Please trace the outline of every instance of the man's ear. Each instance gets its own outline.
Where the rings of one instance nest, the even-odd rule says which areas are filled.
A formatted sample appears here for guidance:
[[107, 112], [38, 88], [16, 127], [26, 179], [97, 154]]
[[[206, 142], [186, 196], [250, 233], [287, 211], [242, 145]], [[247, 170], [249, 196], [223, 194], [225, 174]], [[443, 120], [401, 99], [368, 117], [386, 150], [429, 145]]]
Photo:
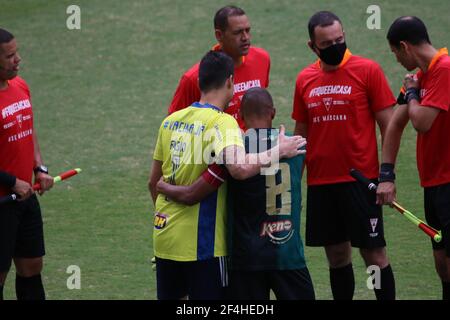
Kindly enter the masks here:
[[409, 45], [408, 43], [404, 41], [400, 41], [399, 46], [400, 51], [404, 51], [402, 52], [407, 53], [410, 51]]
[[313, 40], [309, 40], [307, 44], [310, 49], [316, 54], [318, 54], [316, 51], [316, 49], [313, 42], [311, 41]]
[[277, 108], [273, 107], [272, 112], [272, 120], [273, 120], [276, 114], [276, 109]]
[[227, 87], [229, 90], [232, 86], [233, 88], [234, 82], [234, 80], [233, 75], [229, 75], [231, 76], [227, 79], [226, 84], [227, 82]]
[[223, 33], [222, 30], [218, 29], [215, 29], [215, 36], [218, 43], [221, 44], [222, 42], [223, 37]]

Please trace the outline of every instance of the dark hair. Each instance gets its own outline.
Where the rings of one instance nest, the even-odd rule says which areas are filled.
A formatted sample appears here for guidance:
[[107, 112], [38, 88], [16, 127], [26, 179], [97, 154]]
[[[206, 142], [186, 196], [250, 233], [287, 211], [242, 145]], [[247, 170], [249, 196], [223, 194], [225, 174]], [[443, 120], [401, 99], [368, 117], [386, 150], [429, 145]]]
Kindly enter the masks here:
[[246, 14], [244, 10], [238, 7], [234, 6], [225, 6], [217, 11], [214, 17], [214, 28], [217, 29], [221, 29], [219, 30], [224, 31], [227, 29], [228, 25], [228, 18], [232, 16], [241, 16]]
[[310, 18], [310, 19], [308, 23], [308, 30], [310, 39], [313, 41], [315, 37], [314, 33], [317, 26], [324, 27], [333, 25], [335, 21], [338, 21], [342, 26], [342, 24], [338, 16], [337, 17], [334, 13], [327, 11], [320, 11], [316, 13]]
[[7, 43], [9, 43], [14, 37], [10, 32], [4, 29], [0, 28], [0, 44]]
[[396, 47], [400, 47], [400, 42], [403, 41], [408, 42], [413, 45], [419, 45], [425, 43], [431, 44], [427, 30], [425, 24], [418, 17], [412, 16], [404, 16], [396, 19], [391, 25], [387, 34], [387, 38], [390, 44]]
[[208, 92], [214, 89], [217, 89], [223, 86], [226, 81], [230, 76], [234, 74], [234, 63], [231, 57], [222, 52], [218, 51], [209, 51], [202, 59], [199, 66], [199, 84], [200, 90], [204, 93]]
[[270, 94], [266, 89], [257, 87], [247, 90], [242, 99], [241, 106], [241, 112], [244, 117], [254, 116], [258, 118], [262, 118], [268, 116], [273, 109], [273, 102], [272, 98]]

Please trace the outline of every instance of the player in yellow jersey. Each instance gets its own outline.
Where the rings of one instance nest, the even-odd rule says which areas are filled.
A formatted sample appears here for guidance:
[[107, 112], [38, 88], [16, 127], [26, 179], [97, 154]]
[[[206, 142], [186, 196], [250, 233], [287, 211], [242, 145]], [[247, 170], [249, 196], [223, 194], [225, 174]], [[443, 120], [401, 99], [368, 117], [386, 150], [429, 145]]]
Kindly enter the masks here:
[[227, 254], [226, 241], [226, 183], [199, 203], [191, 206], [184, 205], [173, 202], [156, 192], [156, 184], [161, 177], [173, 184], [180, 185], [190, 185], [205, 171], [210, 163], [223, 163], [235, 179], [245, 179], [260, 172], [261, 167], [269, 166], [276, 158], [292, 157], [304, 152], [299, 149], [307, 142], [300, 136], [286, 137], [282, 131], [279, 140], [279, 147], [257, 154], [246, 154], [238, 124], [233, 117], [223, 112], [233, 95], [233, 60], [224, 53], [210, 51], [201, 60], [199, 70], [200, 101], [167, 117], [160, 126], [149, 183], [149, 187], [155, 206], [154, 235], [154, 250], [156, 258], [157, 280], [157, 299], [180, 299], [187, 296], [191, 299], [220, 299], [224, 297], [224, 288], [227, 284], [227, 270], [224, 258]]

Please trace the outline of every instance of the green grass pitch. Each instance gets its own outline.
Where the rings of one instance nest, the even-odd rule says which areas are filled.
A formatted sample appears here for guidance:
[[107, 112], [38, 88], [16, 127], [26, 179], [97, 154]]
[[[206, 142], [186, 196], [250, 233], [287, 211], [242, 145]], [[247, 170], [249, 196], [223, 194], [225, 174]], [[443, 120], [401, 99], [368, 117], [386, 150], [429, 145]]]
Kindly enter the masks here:
[[[201, 57], [214, 43], [212, 20], [215, 11], [228, 1], [161, 0], [111, 1], [89, 0], [1, 0], [0, 26], [13, 32], [18, 40], [23, 60], [21, 74], [29, 83], [32, 93], [36, 127], [44, 159], [53, 174], [75, 167], [83, 168], [83, 173], [60, 185], [40, 199], [44, 215], [47, 252], [45, 263], [44, 280], [49, 299], [156, 299], [155, 273], [151, 270], [152, 244], [152, 206], [146, 186], [157, 129], [164, 116], [181, 74]], [[395, 60], [385, 38], [387, 29], [394, 18], [403, 15], [418, 15], [426, 23], [435, 48], [450, 45], [448, 16], [450, 1], [418, 0], [411, 3], [364, 0], [323, 1], [253, 0], [233, 2], [246, 10], [252, 24], [253, 44], [269, 50], [272, 60], [270, 89], [278, 111], [276, 124], [284, 124], [292, 131], [294, 124], [290, 117], [294, 84], [298, 71], [316, 58], [306, 46], [308, 18], [317, 10], [331, 10], [341, 17], [346, 32], [347, 44], [353, 53], [375, 59], [384, 69], [394, 92], [398, 92], [401, 80], [406, 72]], [[385, 208], [385, 222], [388, 253], [395, 273], [398, 299], [440, 299], [440, 282], [434, 270], [429, 240], [410, 223], [392, 209]], [[423, 195], [419, 186], [415, 160], [415, 134], [410, 125], [403, 140], [398, 163], [398, 199], [409, 210], [423, 218]], [[331, 299], [326, 259], [322, 249], [306, 248], [306, 256], [318, 299]], [[359, 254], [355, 250], [356, 299], [374, 299], [374, 293], [366, 288], [367, 275]], [[67, 30], [66, 25], [66, 7], [74, 2], [81, 7], [81, 30]], [[368, 30], [366, 9], [372, 3], [381, 7], [381, 30]], [[66, 268], [77, 264], [81, 269], [81, 290], [68, 290]], [[10, 273], [5, 290], [5, 298], [14, 299], [14, 272]]]

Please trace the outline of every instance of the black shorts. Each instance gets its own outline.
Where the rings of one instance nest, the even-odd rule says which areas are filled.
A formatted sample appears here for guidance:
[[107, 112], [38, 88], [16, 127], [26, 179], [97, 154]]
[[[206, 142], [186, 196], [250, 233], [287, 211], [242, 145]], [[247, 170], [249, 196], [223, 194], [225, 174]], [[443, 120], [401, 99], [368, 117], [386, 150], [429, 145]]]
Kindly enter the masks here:
[[220, 300], [225, 298], [225, 288], [228, 284], [227, 261], [227, 257], [219, 257], [205, 260], [188, 262], [182, 262], [157, 258], [156, 259], [157, 285], [157, 296], [158, 300], [178, 300], [184, 297], [188, 296], [190, 300]]
[[342, 183], [314, 186], [309, 186], [307, 192], [306, 246], [324, 246], [333, 245], [349, 241], [353, 247], [369, 249], [374, 248], [384, 247], [386, 244], [384, 237], [384, 232], [382, 210], [381, 206], [376, 205], [376, 194], [370, 191], [360, 183], [356, 182], [350, 182], [346, 183]]
[[425, 215], [427, 223], [432, 227], [442, 232], [442, 238], [441, 242], [437, 243], [431, 239], [433, 249], [437, 250], [446, 249], [446, 257], [450, 257], [450, 183], [447, 184], [424, 188], [424, 199]]
[[270, 290], [272, 290], [278, 300], [315, 300], [315, 295], [311, 278], [308, 269], [306, 268], [295, 270], [274, 270], [264, 271], [232, 270], [230, 274], [230, 285], [228, 289], [227, 297], [232, 300], [270, 300]]
[[12, 202], [0, 205], [0, 272], [5, 272], [9, 270], [11, 266], [12, 258], [34, 258], [41, 257], [45, 255], [43, 223], [40, 207], [36, 195], [34, 195], [22, 202]]

